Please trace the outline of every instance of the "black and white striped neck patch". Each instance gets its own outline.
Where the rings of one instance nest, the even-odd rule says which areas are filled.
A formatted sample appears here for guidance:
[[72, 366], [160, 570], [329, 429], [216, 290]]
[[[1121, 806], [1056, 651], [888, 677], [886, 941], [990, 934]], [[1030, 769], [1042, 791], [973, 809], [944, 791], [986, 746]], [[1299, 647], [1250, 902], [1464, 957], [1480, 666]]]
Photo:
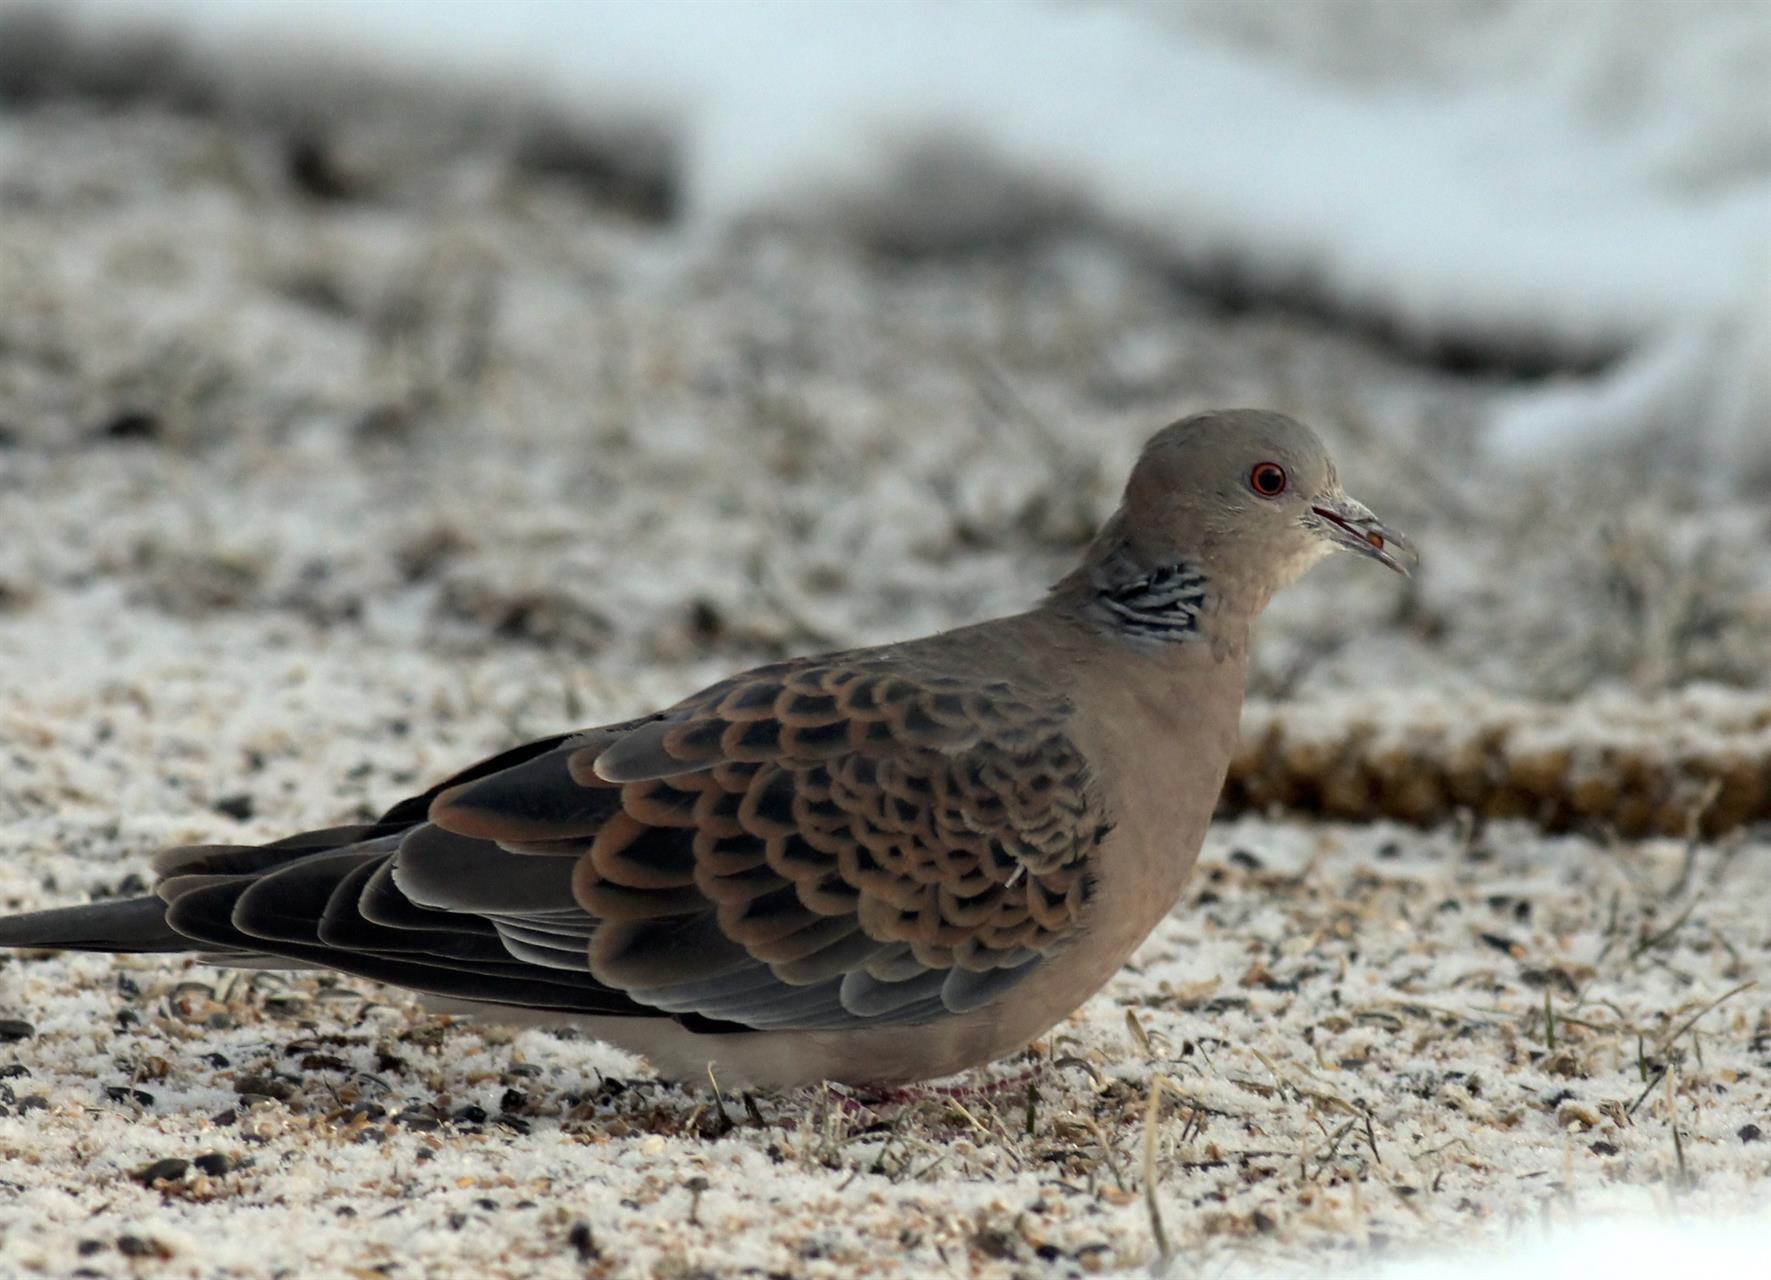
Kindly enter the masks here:
[[1096, 601], [1116, 629], [1128, 635], [1167, 642], [1185, 641], [1197, 635], [1209, 584], [1203, 572], [1184, 562], [1155, 569], [1129, 580], [1102, 584]]

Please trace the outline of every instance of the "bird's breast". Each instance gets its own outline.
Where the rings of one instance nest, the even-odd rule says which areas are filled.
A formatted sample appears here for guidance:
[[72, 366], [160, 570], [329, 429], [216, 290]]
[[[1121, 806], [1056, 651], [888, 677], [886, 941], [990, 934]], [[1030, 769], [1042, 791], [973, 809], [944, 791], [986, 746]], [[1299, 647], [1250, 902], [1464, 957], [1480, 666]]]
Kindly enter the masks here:
[[1117, 671], [1114, 679], [1077, 690], [1080, 714], [1073, 733], [1089, 762], [1113, 828], [1095, 852], [1084, 943], [1072, 965], [1078, 1003], [1103, 985], [1172, 909], [1192, 872], [1235, 748], [1243, 690], [1243, 666], [1228, 659], [1177, 671], [1156, 665]]

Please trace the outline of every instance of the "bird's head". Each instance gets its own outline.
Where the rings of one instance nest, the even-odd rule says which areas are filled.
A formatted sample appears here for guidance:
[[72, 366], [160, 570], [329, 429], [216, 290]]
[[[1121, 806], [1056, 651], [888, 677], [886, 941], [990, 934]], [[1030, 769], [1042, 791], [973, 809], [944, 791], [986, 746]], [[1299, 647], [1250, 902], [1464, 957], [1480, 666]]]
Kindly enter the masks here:
[[1254, 410], [1226, 410], [1194, 414], [1159, 431], [1145, 447], [1128, 482], [1119, 525], [1137, 560], [1152, 566], [1176, 561], [1194, 563], [1223, 585], [1239, 587], [1255, 608], [1334, 550], [1349, 550], [1408, 576], [1407, 562], [1418, 560], [1411, 542], [1343, 490], [1326, 447], [1310, 428], [1280, 413]]

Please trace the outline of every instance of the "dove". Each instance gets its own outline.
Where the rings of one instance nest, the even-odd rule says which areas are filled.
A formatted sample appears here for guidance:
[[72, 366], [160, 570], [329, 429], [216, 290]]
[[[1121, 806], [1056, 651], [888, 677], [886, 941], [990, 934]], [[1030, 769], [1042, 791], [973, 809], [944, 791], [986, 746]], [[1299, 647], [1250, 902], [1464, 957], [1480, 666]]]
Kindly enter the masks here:
[[393, 806], [376, 822], [303, 832], [262, 846], [201, 845], [160, 852], [151, 894], [0, 919], [0, 946], [128, 953], [190, 953], [219, 966], [327, 969], [409, 989], [437, 1010], [520, 1024], [565, 1024], [644, 1057], [664, 1077], [771, 1089], [822, 1081], [889, 1088], [955, 1074], [1021, 1050], [1097, 992], [1176, 904], [1197, 858], [1236, 744], [1253, 624], [1274, 593], [1338, 549], [1407, 575], [1412, 545], [1343, 491], [1329, 453], [1309, 427], [1273, 411], [1227, 410], [1193, 414], [1155, 433], [1136, 460], [1121, 501], [1073, 569], [1028, 611], [900, 643], [797, 658], [741, 672], [650, 715], [515, 746]]

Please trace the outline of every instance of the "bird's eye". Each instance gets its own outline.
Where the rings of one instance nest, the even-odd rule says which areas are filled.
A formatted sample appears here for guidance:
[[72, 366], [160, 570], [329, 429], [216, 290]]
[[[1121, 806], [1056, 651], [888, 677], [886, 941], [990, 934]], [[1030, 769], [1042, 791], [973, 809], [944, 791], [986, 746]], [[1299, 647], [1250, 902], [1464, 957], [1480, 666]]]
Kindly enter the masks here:
[[1264, 497], [1273, 498], [1283, 493], [1287, 485], [1287, 476], [1285, 470], [1276, 463], [1263, 462], [1255, 465], [1250, 474], [1250, 483], [1256, 493]]

